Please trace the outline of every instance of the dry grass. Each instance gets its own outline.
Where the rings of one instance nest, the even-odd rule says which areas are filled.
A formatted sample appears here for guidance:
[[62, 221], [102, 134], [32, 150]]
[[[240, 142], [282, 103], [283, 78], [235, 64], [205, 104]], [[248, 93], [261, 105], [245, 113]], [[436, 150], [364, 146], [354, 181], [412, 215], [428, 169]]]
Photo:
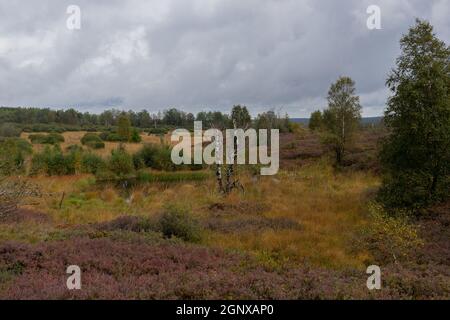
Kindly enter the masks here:
[[233, 236], [217, 234], [211, 234], [210, 243], [223, 247], [253, 251], [270, 259], [280, 257], [287, 259], [299, 261], [305, 259], [314, 263], [331, 267], [343, 266], [354, 267], [360, 266], [367, 257], [366, 253], [362, 252], [356, 255], [349, 252], [348, 247], [353, 235], [365, 222], [363, 213], [365, 209], [364, 202], [368, 190], [378, 185], [378, 179], [368, 174], [360, 173], [334, 174], [330, 166], [323, 164], [308, 166], [296, 171], [288, 172], [281, 172], [277, 179], [265, 178], [247, 190], [246, 196], [239, 196], [233, 201], [250, 201], [256, 203], [262, 202], [273, 205], [264, 213], [268, 218], [283, 217], [292, 219], [302, 226], [302, 230], [284, 230], [278, 231], [268, 230], [259, 234], [237, 234]]
[[[379, 185], [378, 179], [373, 173], [348, 171], [337, 174], [330, 164], [320, 158], [299, 166], [290, 167], [288, 171], [282, 170], [274, 177], [253, 177], [242, 172], [240, 179], [245, 187], [245, 193], [235, 192], [225, 198], [217, 193], [214, 178], [200, 182], [184, 182], [168, 184], [158, 183], [144, 184], [126, 192], [111, 185], [94, 185], [93, 177], [86, 175], [59, 177], [34, 177], [29, 179], [41, 186], [46, 194], [33, 208], [48, 214], [56, 226], [71, 226], [108, 221], [124, 215], [154, 216], [160, 213], [168, 205], [176, 206], [190, 211], [199, 220], [217, 219], [234, 220], [231, 225], [239, 225], [239, 230], [224, 233], [217, 230], [206, 230], [203, 242], [208, 246], [247, 252], [256, 255], [267, 267], [275, 267], [287, 263], [299, 263], [306, 261], [317, 265], [334, 268], [361, 268], [370, 255], [364, 251], [356, 252], [350, 250], [352, 238], [366, 223], [364, 212], [368, 194]], [[261, 216], [268, 219], [288, 219], [302, 227], [297, 229], [274, 229], [269, 227], [261, 230], [245, 229], [245, 221], [253, 221], [250, 216]], [[80, 144], [80, 139], [86, 132], [65, 132], [63, 148], [73, 144]], [[105, 157], [119, 144], [106, 142], [106, 149], [94, 151]], [[160, 143], [160, 137], [142, 134], [143, 143]], [[136, 152], [142, 145], [126, 143], [125, 148], [131, 152]], [[62, 192], [66, 194], [62, 207], [58, 208]], [[38, 149], [43, 147], [39, 145], [33, 146]], [[167, 134], [165, 138], [167, 142], [170, 138]], [[23, 137], [28, 138], [26, 132]]]
[[[108, 221], [124, 215], [153, 216], [161, 212], [167, 204], [189, 210], [197, 219], [204, 220], [217, 216], [227, 219], [241, 219], [245, 216], [261, 215], [267, 218], [286, 218], [298, 223], [302, 228], [277, 230], [271, 228], [256, 231], [243, 229], [232, 233], [223, 233], [207, 229], [203, 244], [228, 250], [238, 250], [251, 253], [259, 257], [264, 264], [271, 267], [286, 263], [299, 263], [305, 261], [318, 265], [335, 268], [361, 267], [369, 255], [364, 252], [356, 253], [350, 250], [352, 237], [365, 223], [364, 213], [367, 193], [379, 184], [377, 178], [368, 173], [354, 172], [336, 174], [328, 163], [320, 162], [294, 171], [282, 172], [276, 177], [261, 177], [256, 182], [249, 176], [243, 174], [242, 181], [246, 188], [244, 194], [236, 192], [224, 198], [215, 191], [215, 180], [211, 179], [200, 183], [150, 184], [137, 187], [125, 196], [118, 189], [111, 186], [95, 186], [90, 176], [50, 177], [36, 177], [31, 179], [40, 185], [49, 193], [65, 191], [67, 195], [61, 210], [58, 205], [60, 196], [44, 198], [37, 207], [40, 211], [47, 212], [57, 225], [75, 225]], [[224, 210], [217, 209], [217, 204], [225, 208]]]
[[[161, 138], [156, 135], [149, 135], [145, 133], [141, 133], [142, 143], [123, 143], [126, 150], [131, 153], [135, 153], [141, 148], [143, 143], [154, 143], [158, 144], [161, 143]], [[82, 131], [78, 131], [74, 132], [65, 132], [61, 134], [64, 136], [65, 142], [61, 143], [61, 147], [64, 151], [70, 145], [81, 145], [80, 139], [88, 132]], [[117, 149], [120, 143], [118, 142], [105, 142], [105, 148], [103, 149], [93, 150], [93, 152], [103, 157], [110, 155], [112, 150]], [[44, 149], [45, 145], [39, 144], [33, 144], [33, 151], [40, 151]], [[34, 133], [30, 133], [22, 132], [21, 137], [29, 141], [29, 135]], [[163, 141], [170, 142], [170, 134], [163, 137]]]

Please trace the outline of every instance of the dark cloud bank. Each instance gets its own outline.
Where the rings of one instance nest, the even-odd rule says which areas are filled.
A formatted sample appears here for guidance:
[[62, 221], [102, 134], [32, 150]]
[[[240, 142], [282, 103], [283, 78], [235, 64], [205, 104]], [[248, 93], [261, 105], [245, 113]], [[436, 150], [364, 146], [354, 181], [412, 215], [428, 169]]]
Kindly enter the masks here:
[[[308, 116], [311, 111], [325, 106], [325, 98], [329, 85], [340, 75], [348, 75], [355, 79], [364, 109], [363, 116], [381, 115], [388, 93], [384, 86], [386, 75], [392, 67], [399, 52], [398, 40], [417, 17], [430, 20], [440, 38], [448, 43], [450, 36], [450, 0], [425, 1], [421, 0], [368, 0], [325, 1], [319, 0], [161, 0], [157, 1], [137, 0], [63, 1], [1, 0], [0, 7], [0, 106], [25, 106], [73, 107], [94, 112], [111, 107], [155, 111], [172, 106], [191, 112], [212, 109], [228, 111], [231, 105], [239, 103], [248, 105], [253, 114], [272, 108], [296, 117]], [[82, 18], [81, 30], [71, 31], [66, 28], [66, 7], [75, 3], [81, 8]], [[373, 3], [381, 8], [382, 30], [368, 30], [366, 26], [366, 8]]]

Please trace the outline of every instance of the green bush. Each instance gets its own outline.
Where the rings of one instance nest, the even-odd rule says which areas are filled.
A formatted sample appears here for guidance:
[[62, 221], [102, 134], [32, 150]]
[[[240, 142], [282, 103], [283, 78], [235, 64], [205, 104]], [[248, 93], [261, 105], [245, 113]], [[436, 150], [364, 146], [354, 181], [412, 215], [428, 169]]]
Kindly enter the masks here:
[[80, 140], [83, 145], [88, 144], [86, 143], [93, 142], [102, 141], [100, 137], [97, 134], [93, 133], [86, 133]]
[[67, 152], [82, 152], [84, 151], [82, 147], [76, 144], [75, 144], [68, 146], [66, 149]]
[[157, 170], [174, 171], [180, 168], [175, 165], [172, 161], [171, 156], [171, 148], [167, 145], [145, 144], [137, 153], [133, 155], [133, 161], [136, 169], [140, 169], [144, 167], [152, 168]]
[[34, 144], [49, 144], [53, 145], [61, 143], [65, 141], [64, 137], [61, 134], [57, 133], [51, 133], [46, 135], [44, 134], [31, 134], [29, 137], [30, 141]]
[[25, 161], [28, 156], [32, 153], [32, 146], [25, 140], [18, 138], [8, 138], [1, 142], [0, 143], [0, 175], [10, 175], [16, 173], [21, 173], [25, 171]]
[[104, 160], [99, 156], [89, 152], [90, 153], [83, 153], [81, 161], [82, 171], [85, 173], [97, 174], [100, 170], [104, 170], [106, 168], [106, 164]]
[[194, 242], [199, 242], [201, 239], [201, 230], [197, 221], [192, 218], [188, 212], [172, 206], [165, 209], [167, 210], [160, 216], [159, 220], [159, 224], [161, 231], [165, 237], [170, 238], [174, 236], [181, 239], [185, 241]]
[[136, 168], [136, 169], [140, 169], [144, 167], [154, 168], [156, 165], [156, 155], [158, 152], [159, 146], [155, 144], [145, 144], [138, 152], [133, 155], [133, 161]]
[[4, 123], [0, 125], [0, 137], [19, 137], [21, 133], [22, 130], [17, 126], [13, 124], [9, 123]]
[[112, 153], [108, 161], [107, 166], [110, 171], [120, 178], [128, 176], [134, 173], [134, 169], [133, 158], [124, 148], [120, 147], [117, 149], [112, 151]]
[[114, 132], [101, 132], [99, 136], [103, 141], [114, 142], [126, 142], [126, 139], [125, 139], [118, 134]]
[[151, 135], [164, 135], [168, 133], [171, 129], [172, 128], [166, 127], [156, 127], [158, 128], [153, 128], [149, 129], [148, 134]]
[[86, 145], [87, 146], [92, 149], [104, 149], [105, 147], [105, 143], [102, 141], [89, 141], [91, 142], [87, 142]]
[[412, 223], [409, 215], [404, 211], [396, 211], [394, 215], [392, 212], [388, 213], [380, 204], [375, 203], [371, 203], [368, 208], [369, 212], [369, 222], [363, 229], [361, 233], [362, 239], [362, 247], [366, 249], [374, 255], [377, 260], [384, 261], [389, 261], [396, 262], [407, 259], [416, 250], [423, 245], [422, 239], [420, 239], [417, 226]]
[[[405, 170], [396, 172], [390, 175], [385, 175], [383, 178], [383, 183], [377, 196], [377, 198], [385, 207], [392, 208], [407, 208], [420, 211], [421, 208], [425, 208], [432, 203], [434, 199], [429, 196], [429, 187], [432, 176], [424, 172], [420, 172], [412, 170]], [[445, 190], [447, 193], [450, 186], [447, 181], [443, 179], [439, 185], [439, 190]], [[446, 182], [447, 184], [447, 188], [443, 187]]]
[[93, 133], [86, 133], [81, 139], [81, 143], [84, 145], [88, 146], [89, 148], [96, 149], [100, 149], [105, 148], [105, 145], [101, 138], [97, 134]]
[[139, 130], [138, 130], [134, 128], [132, 131], [131, 138], [130, 137], [130, 142], [137, 143], [141, 142], [142, 140], [142, 138], [141, 138]]
[[64, 155], [58, 144], [52, 147], [47, 146], [42, 152], [35, 154], [32, 158], [30, 175], [34, 175], [41, 174], [46, 174], [50, 176], [57, 175], [68, 175], [75, 174], [76, 170], [76, 158], [75, 153], [69, 153], [68, 155]]
[[138, 143], [142, 141], [139, 130], [135, 128], [133, 128], [130, 135], [129, 139], [123, 135], [121, 135], [114, 129], [111, 131], [105, 131], [100, 133], [99, 136], [101, 140], [111, 142], [129, 142]]

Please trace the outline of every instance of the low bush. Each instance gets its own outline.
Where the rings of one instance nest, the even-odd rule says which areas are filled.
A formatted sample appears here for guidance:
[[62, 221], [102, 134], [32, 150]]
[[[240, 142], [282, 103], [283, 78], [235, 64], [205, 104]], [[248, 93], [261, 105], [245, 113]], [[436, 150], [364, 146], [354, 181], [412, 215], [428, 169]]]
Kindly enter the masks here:
[[87, 146], [92, 149], [104, 149], [105, 147], [105, 143], [102, 141], [92, 141], [87, 143], [86, 142], [86, 147]]
[[137, 143], [141, 142], [142, 140], [142, 138], [141, 138], [139, 130], [135, 128], [133, 128], [131, 135], [130, 142]]
[[188, 242], [199, 242], [201, 239], [201, 230], [197, 221], [186, 211], [175, 207], [171, 206], [166, 208], [166, 210], [159, 218], [159, 224], [161, 231], [165, 237], [170, 238], [174, 236]]
[[99, 134], [99, 138], [104, 141], [113, 142], [129, 142], [138, 143], [142, 141], [139, 130], [135, 128], [133, 128], [130, 135], [129, 139], [117, 133], [118, 132], [114, 129], [110, 131], [104, 131]]
[[124, 148], [120, 147], [117, 149], [112, 151], [111, 155], [107, 162], [107, 169], [111, 172], [118, 178], [123, 178], [131, 175], [134, 173], [134, 169], [133, 158]]
[[114, 142], [125, 142], [128, 140], [122, 137], [118, 134], [114, 132], [103, 132], [99, 134], [99, 136], [103, 141]]
[[148, 134], [151, 135], [164, 135], [168, 133], [171, 129], [170, 127], [155, 127], [157, 128], [152, 128], [148, 130]]
[[22, 131], [17, 125], [9, 123], [2, 123], [4, 124], [0, 124], [0, 137], [19, 137]]
[[76, 144], [75, 144], [68, 146], [66, 149], [67, 152], [82, 152], [84, 151], [83, 147], [80, 146]]
[[8, 138], [1, 142], [0, 143], [0, 175], [11, 175], [16, 173], [20, 173], [25, 171], [25, 161], [28, 156], [32, 154], [32, 147], [28, 141], [18, 138]]
[[446, 177], [439, 180], [436, 186], [436, 191], [433, 197], [430, 194], [430, 186], [433, 178], [432, 175], [423, 171], [411, 170], [406, 170], [383, 176], [383, 184], [376, 198], [387, 208], [400, 208], [413, 210], [418, 213], [435, 202], [440, 202], [449, 197], [450, 178]]
[[171, 156], [171, 151], [170, 146], [163, 144], [164, 145], [150, 144], [144, 145], [140, 151], [133, 155], [133, 162], [137, 170], [146, 167], [152, 168], [157, 170], [174, 171], [178, 168], [172, 161]]
[[69, 153], [68, 155], [64, 155], [59, 145], [56, 145], [52, 147], [47, 146], [42, 152], [34, 154], [32, 158], [30, 174], [33, 175], [42, 174], [46, 174], [50, 176], [55, 175], [69, 175], [75, 173], [75, 157], [73, 153]]
[[361, 235], [362, 242], [357, 242], [370, 251], [378, 260], [386, 262], [387, 261], [397, 262], [406, 259], [416, 250], [423, 245], [423, 241], [419, 237], [417, 228], [410, 220], [412, 219], [404, 212], [398, 212], [394, 215], [387, 213], [382, 206], [376, 203], [369, 204], [369, 222], [366, 227], [362, 230]]
[[97, 134], [93, 133], [86, 133], [81, 139], [81, 143], [84, 145], [88, 146], [89, 148], [96, 149], [100, 149], [105, 148], [105, 144], [102, 140]]
[[34, 144], [49, 144], [53, 145], [61, 143], [65, 141], [64, 137], [61, 134], [57, 133], [51, 133], [49, 134], [33, 134], [29, 135], [29, 137], [30, 141]]
[[105, 169], [106, 168], [106, 164], [104, 160], [99, 156], [89, 152], [87, 152], [82, 154], [81, 163], [82, 167], [82, 171], [85, 173], [97, 174], [100, 171]]

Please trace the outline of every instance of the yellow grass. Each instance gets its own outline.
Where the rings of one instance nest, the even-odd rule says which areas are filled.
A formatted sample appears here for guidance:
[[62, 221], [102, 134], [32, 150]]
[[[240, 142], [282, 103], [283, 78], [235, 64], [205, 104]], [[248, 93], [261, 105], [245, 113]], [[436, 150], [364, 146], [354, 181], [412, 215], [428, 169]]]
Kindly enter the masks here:
[[[127, 151], [133, 153], [137, 152], [142, 146], [142, 144], [149, 143], [154, 143], [158, 144], [161, 143], [161, 138], [156, 135], [149, 135], [145, 133], [141, 133], [142, 143], [122, 143]], [[80, 141], [81, 139], [87, 132], [83, 131], [77, 131], [75, 132], [66, 132], [62, 133], [65, 140], [61, 145], [61, 148], [64, 150], [71, 145], [82, 145]], [[105, 142], [105, 148], [103, 149], [93, 150], [93, 152], [99, 155], [104, 157], [110, 155], [112, 150], [117, 149], [120, 143], [118, 142]], [[34, 151], [40, 151], [46, 146], [39, 144], [34, 144], [33, 147]], [[22, 132], [21, 137], [29, 141], [29, 135], [37, 133], [28, 133]], [[167, 134], [163, 139], [164, 141], [169, 142], [171, 137]]]
[[[299, 223], [302, 228], [279, 230], [266, 229], [257, 233], [249, 231], [226, 233], [207, 231], [203, 240], [205, 245], [230, 250], [239, 250], [253, 254], [270, 267], [286, 262], [295, 263], [307, 261], [313, 264], [330, 267], [361, 267], [369, 254], [365, 252], [350, 252], [353, 235], [365, 224], [364, 212], [367, 192], [378, 186], [379, 182], [375, 176], [361, 172], [337, 173], [325, 162], [319, 162], [293, 171], [280, 171], [276, 177], [259, 177], [257, 181], [249, 175], [243, 173], [240, 179], [245, 187], [245, 193], [235, 192], [225, 198], [217, 193], [214, 178], [200, 183], [150, 184], [138, 187], [125, 197], [115, 186], [95, 186], [92, 182], [93, 177], [86, 175], [62, 177], [35, 177], [29, 179], [43, 188], [45, 195], [34, 208], [49, 214], [56, 225], [61, 226], [108, 221], [123, 215], [133, 215], [150, 216], [160, 213], [167, 204], [175, 205], [190, 210], [198, 219], [207, 219], [215, 213], [208, 208], [213, 204], [234, 205], [245, 204], [245, 215], [256, 215], [261, 214], [268, 218], [287, 218]], [[143, 143], [160, 143], [162, 138], [152, 135], [142, 134], [142, 143], [124, 143], [126, 150], [133, 153], [140, 149]], [[80, 140], [86, 132], [63, 132], [65, 142], [60, 146], [64, 149], [73, 144], [81, 145]], [[93, 151], [102, 156], [108, 156], [120, 143], [106, 142], [106, 148]], [[63, 191], [66, 195], [62, 208], [58, 208]], [[230, 213], [230, 219], [239, 219], [241, 213]], [[33, 145], [34, 150], [41, 150], [43, 145]], [[256, 210], [262, 206], [266, 208], [262, 213]], [[29, 133], [23, 133], [21, 137], [28, 139]], [[164, 139], [169, 142], [170, 136], [166, 135]]]
[[[369, 254], [365, 252], [352, 252], [352, 240], [355, 234], [365, 223], [365, 207], [367, 192], [378, 186], [379, 182], [375, 176], [367, 173], [335, 173], [327, 163], [319, 163], [288, 172], [281, 172], [275, 177], [261, 177], [256, 182], [244, 173], [241, 179], [245, 188], [245, 193], [236, 192], [225, 198], [216, 192], [214, 179], [199, 183], [182, 183], [165, 185], [151, 184], [136, 188], [129, 197], [122, 197], [116, 188], [110, 186], [100, 187], [89, 187], [89, 182], [92, 177], [86, 176], [58, 177], [36, 177], [31, 180], [39, 184], [49, 193], [66, 191], [67, 196], [62, 208], [58, 208], [59, 196], [45, 198], [37, 207], [41, 211], [49, 213], [57, 225], [71, 225], [104, 221], [110, 220], [122, 215], [131, 215], [152, 216], [162, 211], [165, 205], [170, 204], [190, 210], [196, 218], [205, 219], [216, 213], [208, 209], [212, 204], [221, 203], [227, 205], [246, 204], [244, 213], [231, 213], [229, 217], [238, 219], [240, 214], [251, 215], [261, 214], [269, 218], [285, 217], [298, 222], [301, 226], [300, 230], [295, 229], [277, 230], [267, 229], [257, 233], [245, 231], [225, 234], [218, 232], [207, 231], [203, 241], [205, 245], [231, 250], [239, 250], [253, 254], [272, 267], [284, 262], [295, 263], [307, 262], [321, 266], [341, 268], [350, 267], [362, 267]], [[265, 211], [257, 212], [261, 205], [266, 207]]]

